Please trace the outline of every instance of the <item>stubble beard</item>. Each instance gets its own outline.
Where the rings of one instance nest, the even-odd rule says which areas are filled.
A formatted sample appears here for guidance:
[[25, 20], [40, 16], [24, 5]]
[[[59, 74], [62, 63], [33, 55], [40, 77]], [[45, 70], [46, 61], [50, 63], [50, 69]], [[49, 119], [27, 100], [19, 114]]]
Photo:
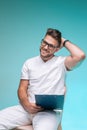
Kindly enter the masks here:
[[[45, 61], [46, 59], [46, 61], [50, 59], [54, 56], [54, 54], [50, 54], [50, 52], [44, 49], [41, 49], [40, 47], [40, 54], [41, 58]], [[41, 54], [41, 51], [45, 51], [47, 53], [49, 53], [45, 55]]]

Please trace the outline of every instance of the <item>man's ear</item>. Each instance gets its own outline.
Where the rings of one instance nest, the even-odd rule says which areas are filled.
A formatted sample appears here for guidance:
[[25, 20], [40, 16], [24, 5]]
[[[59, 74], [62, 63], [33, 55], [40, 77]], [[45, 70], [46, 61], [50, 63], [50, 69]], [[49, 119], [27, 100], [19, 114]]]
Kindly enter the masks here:
[[60, 50], [59, 46], [58, 48], [56, 48], [55, 52], [59, 51]]

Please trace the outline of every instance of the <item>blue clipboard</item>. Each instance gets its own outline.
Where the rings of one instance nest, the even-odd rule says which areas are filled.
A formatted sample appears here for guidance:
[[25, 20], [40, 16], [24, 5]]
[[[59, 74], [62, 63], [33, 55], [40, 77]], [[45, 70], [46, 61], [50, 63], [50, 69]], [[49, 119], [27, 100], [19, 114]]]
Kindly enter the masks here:
[[64, 102], [64, 95], [35, 95], [36, 105], [41, 106], [43, 108], [47, 110], [51, 110], [55, 109], [59, 110], [63, 110]]

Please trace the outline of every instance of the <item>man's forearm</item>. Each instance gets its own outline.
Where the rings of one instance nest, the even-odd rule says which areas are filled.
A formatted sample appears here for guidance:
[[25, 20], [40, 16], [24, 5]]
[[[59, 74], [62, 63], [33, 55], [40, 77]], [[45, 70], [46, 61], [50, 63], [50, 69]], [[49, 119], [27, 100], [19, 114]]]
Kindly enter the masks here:
[[74, 68], [78, 67], [82, 62], [85, 57], [85, 54], [79, 47], [72, 43], [70, 41], [63, 38], [62, 39], [62, 47], [65, 47], [70, 53], [69, 57], [68, 55], [65, 61], [65, 65], [67, 69], [68, 70], [72, 70]]
[[29, 107], [29, 102], [27, 92], [24, 90], [19, 88], [18, 91], [18, 97], [21, 104], [24, 108], [27, 112], [27, 108]]
[[[74, 57], [78, 58], [78, 62], [79, 61], [85, 58], [85, 55], [83, 51], [77, 46], [69, 41], [67, 41], [64, 46], [67, 50], [68, 48], [68, 50], [70, 53], [73, 59], [73, 57]], [[67, 40], [63, 38], [62, 40], [63, 44], [65, 40]]]

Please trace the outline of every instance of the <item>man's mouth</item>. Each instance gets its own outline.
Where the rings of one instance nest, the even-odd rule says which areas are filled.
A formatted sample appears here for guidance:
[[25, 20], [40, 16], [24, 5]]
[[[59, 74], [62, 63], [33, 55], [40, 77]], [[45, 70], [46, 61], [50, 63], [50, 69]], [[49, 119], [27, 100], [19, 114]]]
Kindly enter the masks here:
[[50, 53], [46, 50], [41, 49], [41, 52], [46, 53]]

